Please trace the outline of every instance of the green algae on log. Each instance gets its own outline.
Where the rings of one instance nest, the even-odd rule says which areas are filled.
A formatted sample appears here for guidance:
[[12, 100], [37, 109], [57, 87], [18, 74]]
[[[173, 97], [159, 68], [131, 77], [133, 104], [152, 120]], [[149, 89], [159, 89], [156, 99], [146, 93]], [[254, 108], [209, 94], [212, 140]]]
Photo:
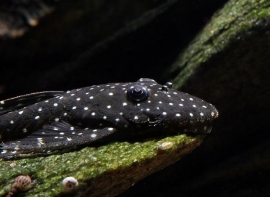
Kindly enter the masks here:
[[225, 51], [235, 43], [244, 41], [250, 37], [255, 36], [259, 33], [260, 35], [264, 31], [261, 36], [267, 36], [269, 30], [270, 16], [270, 2], [266, 0], [256, 1], [258, 0], [231, 0], [219, 11], [214, 15], [212, 19], [202, 31], [184, 51], [173, 65], [170, 71], [172, 73], [177, 73], [177, 71], [181, 71], [173, 81], [176, 86], [174, 87], [181, 87], [189, 78], [193, 74], [197, 72], [196, 70], [205, 63], [209, 63], [214, 56]]
[[[70, 176], [75, 177], [79, 183], [79, 187], [73, 195], [78, 196], [114, 196], [122, 192], [141, 179], [175, 162], [198, 146], [202, 141], [205, 135], [199, 135], [195, 137], [191, 137], [184, 134], [181, 135], [159, 139], [148, 140], [144, 142], [137, 142], [133, 143], [123, 142], [115, 142], [99, 147], [87, 147], [77, 151], [56, 155], [51, 155], [46, 157], [28, 158], [16, 160], [5, 161], [1, 161], [0, 166], [0, 196], [7, 194], [14, 179], [19, 175], [29, 175], [35, 181], [35, 185], [31, 190], [27, 191], [27, 196], [31, 197], [38, 196], [58, 196], [65, 195], [61, 183], [64, 178]], [[159, 150], [158, 147], [165, 142], [172, 142], [173, 146], [167, 149]]]

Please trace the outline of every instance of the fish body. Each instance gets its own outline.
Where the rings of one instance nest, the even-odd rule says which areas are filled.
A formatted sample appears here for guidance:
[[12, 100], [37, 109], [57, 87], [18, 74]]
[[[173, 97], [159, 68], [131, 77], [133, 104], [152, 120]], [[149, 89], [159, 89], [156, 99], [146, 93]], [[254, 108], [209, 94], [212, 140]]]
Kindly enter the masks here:
[[102, 139], [107, 136], [117, 133], [135, 133], [139, 131], [145, 132], [159, 130], [174, 131], [178, 132], [209, 133], [211, 130], [210, 122], [218, 117], [218, 112], [212, 104], [206, 102], [201, 99], [182, 92], [171, 89], [171, 84], [169, 83], [162, 85], [151, 79], [143, 78], [135, 82], [125, 83], [113, 83], [86, 87], [69, 91], [41, 92], [20, 96], [6, 100], [0, 101], [0, 140], [2, 143], [0, 146], [0, 158], [9, 158], [28, 153], [46, 153], [51, 151], [90, 143]]

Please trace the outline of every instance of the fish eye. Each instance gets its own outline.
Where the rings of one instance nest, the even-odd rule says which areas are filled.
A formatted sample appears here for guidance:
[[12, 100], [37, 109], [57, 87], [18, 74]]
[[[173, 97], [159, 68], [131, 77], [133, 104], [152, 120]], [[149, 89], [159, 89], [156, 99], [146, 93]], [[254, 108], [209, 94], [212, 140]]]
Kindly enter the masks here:
[[149, 95], [148, 89], [143, 86], [139, 85], [135, 85], [133, 86], [132, 86], [128, 89], [127, 94], [130, 99], [135, 102], [139, 102], [147, 99]]
[[170, 82], [166, 82], [165, 85], [166, 86], [169, 88], [172, 88], [173, 84]]

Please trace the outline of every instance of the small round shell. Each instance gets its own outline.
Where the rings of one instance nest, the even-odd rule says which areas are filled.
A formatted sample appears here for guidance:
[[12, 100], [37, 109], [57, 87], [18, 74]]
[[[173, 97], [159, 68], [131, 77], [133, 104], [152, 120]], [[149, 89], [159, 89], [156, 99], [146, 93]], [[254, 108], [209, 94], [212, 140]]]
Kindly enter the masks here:
[[158, 147], [158, 150], [162, 151], [165, 150], [169, 149], [173, 146], [173, 142], [165, 142], [161, 143]]
[[21, 191], [25, 191], [29, 190], [32, 186], [33, 185], [30, 176], [26, 175], [21, 175], [17, 177], [16, 178], [12, 186], [12, 187], [16, 187], [17, 188]]
[[62, 183], [63, 189], [65, 192], [71, 192], [75, 190], [78, 186], [79, 184], [77, 180], [73, 177], [65, 177], [67, 178], [63, 179]]
[[31, 178], [27, 175], [21, 175], [17, 177], [16, 177], [13, 184], [12, 185], [8, 194], [7, 197], [9, 197], [13, 196], [18, 193], [22, 191], [26, 191], [30, 189], [33, 185]]

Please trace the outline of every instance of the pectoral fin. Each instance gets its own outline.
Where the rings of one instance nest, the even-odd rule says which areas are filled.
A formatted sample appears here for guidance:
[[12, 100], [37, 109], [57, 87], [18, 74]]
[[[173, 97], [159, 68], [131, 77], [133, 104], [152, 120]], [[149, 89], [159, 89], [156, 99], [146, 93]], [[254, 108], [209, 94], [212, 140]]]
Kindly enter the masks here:
[[17, 141], [13, 141], [4, 143], [0, 146], [0, 158], [9, 158], [17, 156], [21, 154], [34, 153], [45, 153], [48, 151], [50, 151], [67, 148], [71, 148], [78, 145], [88, 144], [109, 135], [113, 134], [116, 130], [116, 129], [109, 127], [104, 128], [100, 129], [92, 129], [75, 127], [65, 122], [55, 122], [50, 125], [46, 125], [41, 129], [32, 133], [28, 136], [24, 138]]

